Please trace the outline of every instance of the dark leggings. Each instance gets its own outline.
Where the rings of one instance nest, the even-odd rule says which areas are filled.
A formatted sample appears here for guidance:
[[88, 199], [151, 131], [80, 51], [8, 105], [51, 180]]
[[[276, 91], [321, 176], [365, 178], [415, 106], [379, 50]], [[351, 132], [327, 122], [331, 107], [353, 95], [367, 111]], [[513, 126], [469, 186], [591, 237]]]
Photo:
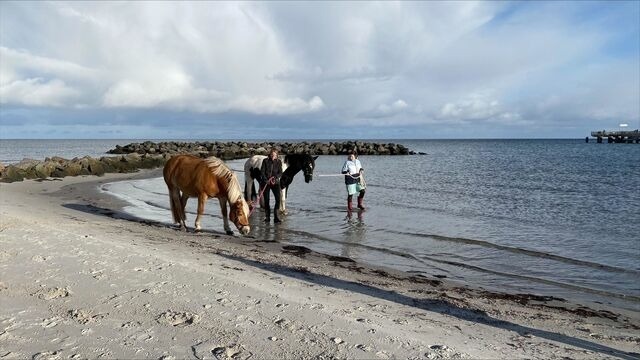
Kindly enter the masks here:
[[270, 211], [270, 191], [274, 193], [273, 194], [275, 198], [274, 213], [277, 218], [277, 212], [280, 206], [281, 188], [279, 184], [274, 184], [276, 185], [267, 185], [268, 188], [265, 190], [264, 195], [264, 199], [265, 209], [268, 215]]

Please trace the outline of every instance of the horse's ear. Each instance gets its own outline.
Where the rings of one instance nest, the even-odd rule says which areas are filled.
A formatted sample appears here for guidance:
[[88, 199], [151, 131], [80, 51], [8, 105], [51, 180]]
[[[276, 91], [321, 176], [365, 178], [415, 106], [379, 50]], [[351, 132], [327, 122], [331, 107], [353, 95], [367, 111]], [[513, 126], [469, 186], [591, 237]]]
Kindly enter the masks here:
[[314, 161], [320, 156], [316, 156], [312, 158], [314, 159]]

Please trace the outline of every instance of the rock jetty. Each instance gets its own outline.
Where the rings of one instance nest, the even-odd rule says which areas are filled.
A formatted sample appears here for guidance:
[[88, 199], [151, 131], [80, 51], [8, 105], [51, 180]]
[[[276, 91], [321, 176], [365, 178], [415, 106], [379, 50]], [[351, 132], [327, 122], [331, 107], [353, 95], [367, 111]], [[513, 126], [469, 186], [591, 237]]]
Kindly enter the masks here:
[[117, 156], [105, 156], [98, 159], [87, 156], [70, 160], [59, 157], [51, 157], [44, 160], [25, 159], [16, 164], [6, 165], [0, 164], [0, 181], [5, 182], [21, 181], [25, 179], [32, 179], [59, 178], [67, 176], [90, 175], [102, 175], [106, 173], [121, 173], [134, 172], [140, 169], [147, 169], [161, 167], [172, 155], [187, 153], [202, 157], [216, 156], [224, 160], [247, 158], [256, 154], [266, 155], [271, 148], [277, 148], [281, 154], [308, 153], [314, 155], [342, 155], [354, 149], [363, 155], [408, 155], [417, 154], [400, 144], [353, 141], [322, 143], [324, 142], [262, 142], [258, 143], [242, 142], [154, 142], [149, 141], [141, 143], [132, 143], [109, 150], [108, 154], [117, 154]]
[[346, 155], [349, 150], [355, 149], [359, 154], [366, 155], [411, 155], [416, 153], [400, 144], [355, 141], [335, 142], [260, 142], [256, 143], [246, 142], [161, 142], [157, 143], [148, 141], [141, 143], [133, 143], [123, 146], [119, 145], [107, 152], [111, 154], [126, 154], [137, 153], [142, 155], [147, 154], [167, 154], [186, 153], [203, 154], [207, 156], [216, 156], [223, 159], [245, 158], [257, 154], [266, 155], [270, 149], [275, 147], [282, 154], [307, 153], [314, 155]]

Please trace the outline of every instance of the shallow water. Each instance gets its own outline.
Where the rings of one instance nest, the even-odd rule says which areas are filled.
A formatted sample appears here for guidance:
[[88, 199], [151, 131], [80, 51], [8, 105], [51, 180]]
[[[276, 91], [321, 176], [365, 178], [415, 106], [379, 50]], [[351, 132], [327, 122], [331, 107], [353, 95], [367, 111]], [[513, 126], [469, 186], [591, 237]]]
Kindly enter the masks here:
[[[640, 245], [637, 227], [640, 222], [640, 147], [635, 144], [598, 144], [575, 140], [473, 140], [399, 141], [412, 150], [428, 153], [421, 156], [361, 156], [367, 182], [366, 211], [347, 215], [343, 178], [337, 175], [344, 160], [344, 156], [319, 156], [313, 182], [304, 184], [302, 173], [297, 175], [290, 189], [287, 202], [289, 213], [281, 225], [263, 224], [260, 212], [252, 216], [252, 237], [306, 246], [322, 252], [427, 275], [445, 277], [454, 281], [490, 289], [551, 295], [587, 302], [596, 301], [640, 311]], [[171, 222], [166, 186], [161, 178], [105, 184], [103, 190], [131, 202], [126, 210], [136, 216], [167, 223]], [[223, 232], [218, 205], [215, 200], [208, 203], [202, 224], [205, 229]], [[196, 199], [188, 203], [188, 225], [193, 227]], [[229, 161], [230, 168], [242, 170], [244, 161]], [[239, 179], [243, 182], [243, 172], [238, 172]]]

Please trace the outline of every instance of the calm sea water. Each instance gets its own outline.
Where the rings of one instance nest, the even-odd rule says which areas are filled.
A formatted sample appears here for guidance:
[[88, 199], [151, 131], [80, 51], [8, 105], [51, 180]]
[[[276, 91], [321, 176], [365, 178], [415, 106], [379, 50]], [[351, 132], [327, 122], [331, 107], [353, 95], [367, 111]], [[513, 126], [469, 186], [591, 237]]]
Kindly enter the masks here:
[[[366, 211], [347, 215], [343, 177], [337, 175], [345, 159], [341, 156], [319, 156], [313, 182], [306, 184], [299, 173], [291, 186], [287, 203], [289, 214], [279, 226], [261, 223], [262, 213], [252, 216], [252, 237], [305, 246], [325, 253], [350, 257], [356, 260], [447, 279], [488, 289], [552, 295], [585, 302], [601, 302], [640, 311], [640, 146], [633, 144], [587, 144], [582, 140], [402, 140], [397, 142], [428, 155], [404, 156], [360, 156], [367, 179]], [[102, 190], [126, 200], [132, 205], [125, 210], [136, 216], [167, 223], [171, 222], [166, 186], [161, 178], [105, 184]], [[214, 231], [223, 231], [217, 201], [210, 201], [202, 226]], [[94, 144], [93, 151], [105, 151], [113, 146], [131, 141], [110, 143]], [[192, 198], [188, 206], [188, 222], [193, 226], [196, 201]], [[66, 145], [84, 152], [75, 156], [90, 154], [84, 143], [74, 145], [73, 140]], [[229, 161], [230, 168], [242, 170], [244, 161]], [[56, 154], [57, 148], [50, 148], [45, 156]], [[244, 173], [237, 172], [242, 182]]]
[[123, 145], [133, 142], [129, 140], [42, 140], [38, 139], [20, 140], [14, 140], [0, 139], [0, 162], [4, 164], [12, 164], [17, 163], [26, 158], [38, 160], [43, 160], [47, 157], [58, 156], [68, 159], [72, 159], [76, 157], [90, 156], [96, 158], [110, 155], [105, 153], [117, 145]]

